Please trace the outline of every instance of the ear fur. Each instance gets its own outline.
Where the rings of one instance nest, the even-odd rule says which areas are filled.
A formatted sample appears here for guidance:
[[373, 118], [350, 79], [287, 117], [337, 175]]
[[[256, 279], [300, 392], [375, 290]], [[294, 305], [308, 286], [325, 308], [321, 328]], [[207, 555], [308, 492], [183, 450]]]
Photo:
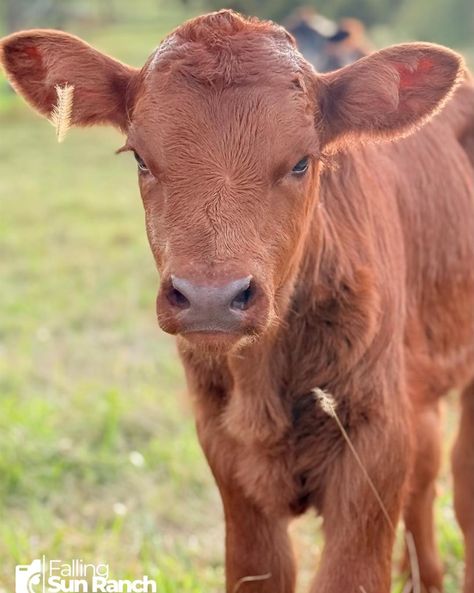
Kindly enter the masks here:
[[433, 117], [447, 102], [463, 76], [464, 70], [462, 58], [456, 53], [444, 47], [427, 43], [412, 43], [393, 46], [367, 56], [340, 70], [321, 76], [322, 88], [320, 94], [323, 140], [326, 145], [340, 144], [351, 138], [393, 139], [409, 134]]
[[26, 99], [28, 103], [44, 116], [50, 117], [57, 99], [56, 87], [74, 86], [74, 102], [70, 121], [74, 125], [88, 125], [100, 123], [107, 123], [123, 129], [127, 127], [127, 110], [138, 71], [98, 51], [77, 37], [63, 32], [51, 30], [32, 30], [16, 33], [0, 40], [0, 62], [5, 70], [8, 78], [15, 90]]

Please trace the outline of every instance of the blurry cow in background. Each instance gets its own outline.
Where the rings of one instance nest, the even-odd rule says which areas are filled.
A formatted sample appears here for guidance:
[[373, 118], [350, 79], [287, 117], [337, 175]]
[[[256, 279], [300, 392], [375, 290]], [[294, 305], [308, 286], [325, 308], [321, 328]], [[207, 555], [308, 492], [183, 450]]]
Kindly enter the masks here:
[[325, 72], [335, 70], [351, 63], [371, 52], [372, 48], [366, 37], [365, 27], [361, 21], [351, 18], [344, 19], [337, 23], [328, 19], [317, 13], [312, 8], [302, 8], [293, 13], [284, 24], [287, 30], [293, 35], [302, 54], [319, 72]]
[[372, 52], [375, 48], [367, 37], [365, 25], [360, 20], [353, 18], [345, 18], [340, 20], [338, 24], [339, 28], [347, 33], [347, 37], [338, 43], [330, 43], [327, 47], [327, 51], [330, 57], [329, 60], [330, 70], [336, 69], [350, 64]]

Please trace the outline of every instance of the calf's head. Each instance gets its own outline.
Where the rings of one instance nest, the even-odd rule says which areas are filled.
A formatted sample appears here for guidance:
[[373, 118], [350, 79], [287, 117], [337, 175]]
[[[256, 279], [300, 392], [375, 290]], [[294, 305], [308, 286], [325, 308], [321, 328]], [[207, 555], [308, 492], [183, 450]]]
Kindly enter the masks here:
[[72, 123], [78, 125], [105, 123], [119, 127], [126, 135], [125, 149], [135, 154], [149, 240], [162, 279], [156, 305], [159, 322], [165, 331], [186, 336], [193, 343], [215, 342], [228, 345], [261, 335], [284, 315], [309, 233], [317, 232], [312, 214], [318, 201], [318, 175], [322, 156], [345, 148], [350, 140], [392, 139], [410, 132], [430, 118], [445, 103], [461, 74], [461, 59], [450, 50], [429, 44], [406, 44], [385, 49], [331, 74], [320, 75], [300, 56], [287, 32], [274, 24], [245, 19], [228, 10], [194, 19], [178, 28], [158, 47], [142, 69], [133, 69], [99, 52], [77, 38], [61, 32], [42, 30], [27, 31], [9, 36], [1, 42], [0, 59], [14, 88], [41, 113], [49, 118], [56, 102], [56, 85], [73, 85]]

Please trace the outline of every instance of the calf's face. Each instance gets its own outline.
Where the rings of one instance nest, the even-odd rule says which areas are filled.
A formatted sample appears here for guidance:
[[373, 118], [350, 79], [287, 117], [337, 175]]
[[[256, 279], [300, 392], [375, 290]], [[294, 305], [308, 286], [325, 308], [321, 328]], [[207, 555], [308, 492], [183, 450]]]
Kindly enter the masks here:
[[318, 172], [322, 156], [345, 148], [350, 140], [391, 139], [411, 132], [435, 113], [448, 98], [462, 72], [461, 58], [449, 50], [428, 44], [407, 44], [383, 50], [335, 73], [319, 75], [301, 58], [288, 34], [275, 25], [246, 20], [228, 10], [192, 20], [174, 32], [139, 70], [130, 68], [97, 51], [75, 37], [55, 31], [28, 31], [9, 36], [1, 42], [0, 58], [14, 87], [43, 114], [49, 118], [56, 102], [56, 87], [67, 84], [74, 86], [72, 124], [110, 123], [127, 134], [123, 149], [133, 151], [138, 164], [140, 189], [146, 214], [147, 235], [162, 279], [156, 305], [159, 323], [166, 332], [184, 335], [192, 344], [216, 343], [225, 347], [262, 335], [282, 318], [300, 265], [318, 197]]
[[141, 97], [137, 100], [125, 147], [134, 151], [139, 164], [139, 178], [150, 244], [161, 274], [161, 286], [157, 301], [158, 319], [163, 329], [172, 333], [181, 333], [192, 339], [232, 340], [260, 334], [277, 318], [281, 307], [277, 297], [288, 279], [314, 199], [319, 147], [314, 128], [313, 102], [309, 101], [303, 90], [290, 80], [283, 88], [228, 87], [215, 90], [199, 85], [190, 88], [180, 79], [163, 82], [160, 73], [153, 73], [145, 82]]

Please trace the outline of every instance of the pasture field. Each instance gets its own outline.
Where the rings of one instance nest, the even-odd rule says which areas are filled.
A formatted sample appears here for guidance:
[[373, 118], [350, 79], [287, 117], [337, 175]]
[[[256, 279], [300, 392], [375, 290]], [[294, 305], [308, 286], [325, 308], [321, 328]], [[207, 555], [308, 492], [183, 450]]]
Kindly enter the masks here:
[[[113, 155], [122, 142], [118, 133], [107, 129], [72, 130], [63, 145], [56, 144], [53, 128], [3, 89], [0, 101], [0, 593], [13, 592], [14, 567], [40, 556], [108, 563], [115, 578], [139, 578], [144, 574], [157, 581], [159, 593], [213, 593], [223, 590], [223, 524], [220, 500], [195, 436], [191, 408], [173, 341], [158, 330], [154, 313], [154, 301], [158, 280], [146, 240], [133, 158], [130, 154]], [[157, 30], [156, 24], [135, 29], [119, 27], [83, 35], [88, 41], [138, 66], [169, 28], [183, 19], [178, 12], [166, 16]], [[452, 430], [446, 432], [446, 464], [440, 479], [437, 518], [442, 554], [447, 572], [446, 593], [459, 593], [462, 568], [462, 546], [452, 509], [451, 484], [446, 467]], [[316, 518], [306, 517], [295, 524], [296, 547], [302, 569], [301, 588], [307, 582], [322, 546]], [[448, 407], [448, 426], [453, 424], [455, 397]]]

